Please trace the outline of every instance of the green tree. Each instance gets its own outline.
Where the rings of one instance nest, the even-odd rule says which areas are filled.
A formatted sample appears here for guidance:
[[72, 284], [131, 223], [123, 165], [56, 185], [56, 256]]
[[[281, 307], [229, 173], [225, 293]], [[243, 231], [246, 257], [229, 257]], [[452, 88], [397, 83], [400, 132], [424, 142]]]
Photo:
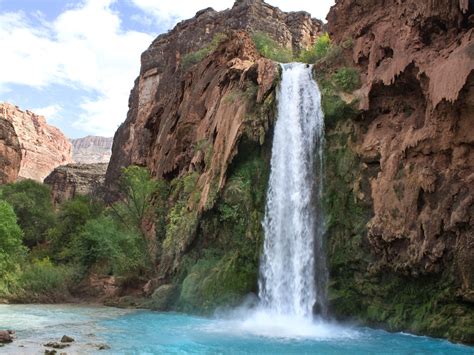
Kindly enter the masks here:
[[118, 218], [126, 225], [140, 228], [144, 218], [150, 212], [152, 205], [152, 201], [154, 194], [158, 191], [159, 185], [158, 181], [152, 179], [148, 170], [144, 168], [136, 166], [129, 166], [123, 170], [119, 186], [123, 197], [121, 201], [113, 205], [113, 209]]
[[9, 272], [13, 271], [26, 250], [22, 244], [22, 232], [17, 223], [17, 219], [13, 209], [7, 202], [0, 200], [0, 280]]
[[67, 201], [60, 206], [56, 225], [49, 230], [48, 234], [51, 244], [50, 248], [52, 253], [57, 261], [69, 261], [72, 255], [73, 240], [79, 235], [88, 221], [93, 219], [100, 215], [103, 209], [103, 205], [96, 200], [88, 196], [83, 196], [79, 195], [71, 200]]
[[133, 228], [125, 229], [114, 219], [109, 216], [103, 215], [96, 219], [88, 221], [80, 235], [75, 241], [74, 252], [79, 262], [88, 269], [94, 265], [99, 265], [107, 268], [115, 275], [125, 276], [130, 275], [135, 275], [146, 269], [147, 261], [145, 247], [143, 238], [137, 230]]
[[16, 183], [5, 185], [0, 188], [0, 198], [8, 202], [13, 208], [18, 219], [18, 222], [23, 232], [23, 238], [24, 244], [31, 248], [45, 241], [47, 235], [47, 231], [55, 222], [55, 215], [53, 207], [49, 187], [32, 180], [25, 180]]
[[146, 240], [150, 260], [154, 262], [157, 254], [157, 246], [156, 235], [147, 229], [147, 225], [156, 220], [156, 210], [153, 202], [155, 198], [162, 199], [167, 195], [168, 187], [166, 181], [152, 179], [149, 171], [145, 168], [137, 166], [129, 166], [123, 170], [122, 176], [120, 182], [120, 189], [123, 199], [111, 206], [118, 221], [131, 231], [139, 230]]

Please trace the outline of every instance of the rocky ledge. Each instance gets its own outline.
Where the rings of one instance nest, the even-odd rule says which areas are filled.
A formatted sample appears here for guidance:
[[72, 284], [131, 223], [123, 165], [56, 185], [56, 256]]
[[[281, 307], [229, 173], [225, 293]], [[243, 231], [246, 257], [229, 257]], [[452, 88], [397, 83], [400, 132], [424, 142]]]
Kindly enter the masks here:
[[57, 167], [52, 173], [48, 175], [43, 182], [51, 187], [52, 194], [54, 203], [60, 203], [71, 199], [77, 195], [87, 195], [93, 193], [98, 193], [102, 187], [104, 182], [105, 174], [107, 167], [107, 163], [99, 163], [95, 164], [70, 164]]

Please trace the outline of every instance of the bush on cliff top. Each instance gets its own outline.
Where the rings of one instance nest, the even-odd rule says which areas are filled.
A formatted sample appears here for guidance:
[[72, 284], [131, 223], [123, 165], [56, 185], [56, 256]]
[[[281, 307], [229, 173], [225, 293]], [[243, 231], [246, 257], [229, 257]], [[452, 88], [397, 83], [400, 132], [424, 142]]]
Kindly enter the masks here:
[[253, 41], [258, 51], [262, 56], [281, 63], [287, 63], [293, 61], [293, 54], [292, 49], [282, 47], [266, 33], [262, 32], [255, 32], [252, 36]]
[[186, 70], [192, 66], [200, 62], [211, 53], [216, 50], [220, 43], [228, 37], [222, 33], [218, 33], [214, 35], [214, 36], [210, 44], [196, 51], [188, 53], [184, 55], [181, 64], [183, 69]]
[[310, 64], [312, 64], [326, 56], [329, 52], [331, 47], [331, 41], [328, 33], [324, 33], [324, 34], [320, 36], [312, 47], [306, 50], [301, 51], [298, 61]]

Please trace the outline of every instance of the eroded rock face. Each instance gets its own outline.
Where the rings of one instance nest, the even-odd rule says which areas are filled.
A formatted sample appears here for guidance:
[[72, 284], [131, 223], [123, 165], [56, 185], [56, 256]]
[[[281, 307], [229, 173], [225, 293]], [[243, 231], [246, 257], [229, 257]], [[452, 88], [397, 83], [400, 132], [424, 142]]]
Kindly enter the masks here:
[[18, 137], [12, 124], [2, 116], [3, 111], [0, 111], [0, 184], [4, 184], [14, 182], [17, 178], [20, 170], [21, 160], [21, 149]]
[[[354, 121], [355, 133], [351, 148], [362, 161], [363, 170], [359, 181], [355, 182], [354, 193], [364, 205], [370, 206], [372, 216], [368, 224], [368, 242], [372, 253], [376, 257], [369, 267], [372, 273], [389, 271], [406, 278], [407, 285], [414, 280], [419, 280], [419, 288], [430, 285], [432, 292], [438, 292], [437, 287], [445, 287], [443, 302], [451, 303], [452, 309], [458, 309], [457, 318], [458, 329], [448, 322], [428, 325], [427, 329], [435, 334], [473, 342], [473, 334], [466, 331], [470, 322], [463, 318], [467, 308], [457, 301], [473, 302], [474, 286], [474, 35], [472, 19], [473, 5], [467, 1], [435, 0], [417, 1], [339, 0], [328, 15], [328, 27], [334, 42], [344, 46], [362, 75], [363, 87], [355, 93], [360, 101], [361, 115]], [[369, 180], [368, 188], [358, 186], [359, 182]], [[448, 312], [443, 317], [455, 317]]]
[[[380, 172], [371, 182], [374, 216], [369, 225], [369, 235], [372, 245], [394, 269], [415, 273], [438, 272], [444, 259], [454, 249], [471, 244], [474, 233], [474, 89], [474, 32], [467, 18], [468, 13], [455, 1], [430, 0], [422, 2], [410, 1], [389, 6], [379, 1], [366, 1], [363, 5], [356, 1], [339, 1], [329, 14], [329, 28], [335, 40], [342, 41], [352, 36], [354, 43], [352, 52], [354, 61], [364, 74], [364, 85], [360, 92], [363, 124], [368, 128], [357, 148], [362, 158], [370, 164], [380, 164]], [[468, 283], [473, 287], [474, 273]]]
[[110, 161], [111, 151], [113, 141], [113, 137], [87, 136], [87, 137], [76, 139], [71, 139], [72, 149], [72, 156], [75, 163], [91, 164], [96, 163], [107, 163]]
[[45, 178], [44, 183], [51, 186], [52, 195], [54, 203], [57, 204], [71, 199], [77, 195], [87, 195], [93, 193], [99, 193], [103, 185], [107, 168], [107, 163], [97, 163], [95, 164], [70, 164], [58, 167]]
[[20, 143], [22, 156], [19, 174], [19, 178], [28, 179], [32, 179], [41, 182], [55, 167], [72, 162], [71, 148], [71, 144], [61, 131], [55, 127], [48, 125], [44, 117], [35, 114], [29, 111], [24, 111], [13, 105], [3, 102], [0, 106], [0, 112], [14, 127]]
[[[241, 133], [246, 109], [241, 100], [224, 102], [222, 98], [243, 87], [243, 80], [249, 77], [259, 86], [259, 101], [263, 99], [276, 74], [276, 68], [274, 64], [259, 57], [247, 33], [263, 30], [282, 45], [299, 49], [311, 45], [322, 29], [321, 22], [310, 17], [308, 13], [285, 13], [259, 0], [236, 1], [232, 9], [217, 13], [210, 8], [198, 12], [194, 18], [180, 23], [171, 32], [159, 36], [142, 55], [140, 74], [131, 93], [127, 118], [115, 134], [112, 157], [107, 174], [106, 184], [110, 186], [117, 180], [122, 167], [135, 164], [149, 167], [154, 175], [171, 178], [202, 163], [203, 157], [195, 147], [206, 140], [216, 154], [209, 170], [201, 181], [205, 187], [201, 205], [206, 203], [210, 179], [219, 176], [219, 186], [223, 183], [226, 167], [236, 152], [235, 147]], [[231, 35], [225, 45], [221, 45], [214, 56], [205, 60], [203, 65], [198, 66], [189, 71], [181, 65], [185, 56], [208, 45], [216, 34], [225, 33], [229, 30], [245, 30], [247, 34]]]

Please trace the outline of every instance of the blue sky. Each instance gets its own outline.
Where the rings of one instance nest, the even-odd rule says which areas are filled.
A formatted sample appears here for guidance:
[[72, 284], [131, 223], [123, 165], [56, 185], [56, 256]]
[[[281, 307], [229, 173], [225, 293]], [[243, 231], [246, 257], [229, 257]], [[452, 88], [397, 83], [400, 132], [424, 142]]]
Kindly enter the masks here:
[[[193, 16], [199, 10], [209, 6], [219, 11], [232, 6], [234, 0], [21, 0], [0, 0], [0, 101], [6, 101], [45, 116], [48, 122], [58, 127], [69, 137], [76, 138], [91, 134], [96, 135], [112, 136], [119, 125], [126, 117], [129, 93], [135, 78], [139, 74], [140, 55], [157, 35], [170, 29], [179, 21]], [[315, 17], [324, 19], [334, 0], [268, 0], [267, 2], [286, 11], [306, 10]]]

